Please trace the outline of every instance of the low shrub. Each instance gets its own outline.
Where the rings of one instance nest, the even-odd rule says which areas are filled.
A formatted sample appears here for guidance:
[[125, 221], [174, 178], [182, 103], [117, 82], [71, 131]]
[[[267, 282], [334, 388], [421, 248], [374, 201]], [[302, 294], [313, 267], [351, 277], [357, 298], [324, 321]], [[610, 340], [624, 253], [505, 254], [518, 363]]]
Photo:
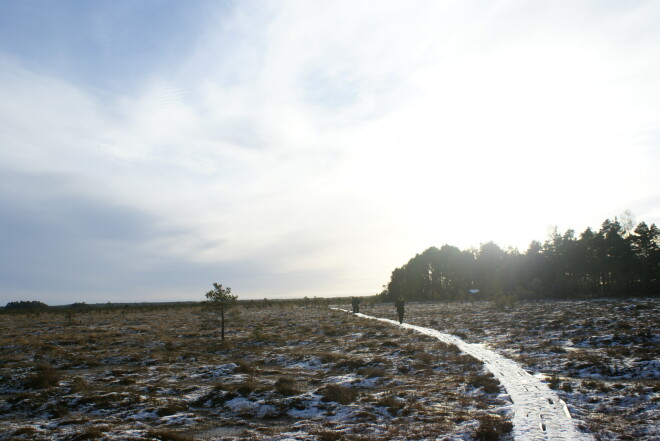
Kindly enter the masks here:
[[475, 375], [469, 378], [468, 384], [476, 388], [483, 388], [484, 392], [492, 394], [493, 393], [498, 393], [500, 389], [500, 383], [491, 373], [486, 375]]
[[29, 376], [25, 382], [25, 387], [32, 389], [41, 389], [50, 388], [58, 385], [60, 377], [54, 369], [50, 365], [44, 364], [36, 365], [35, 372]]
[[171, 431], [165, 430], [151, 430], [147, 432], [147, 436], [154, 438], [160, 441], [193, 441], [193, 436], [178, 432]]
[[400, 410], [404, 408], [405, 403], [397, 399], [393, 396], [389, 395], [379, 399], [376, 404], [381, 407], [387, 408], [389, 412], [393, 415], [398, 414]]
[[102, 428], [98, 427], [90, 427], [83, 431], [75, 434], [68, 438], [71, 441], [78, 441], [97, 440], [103, 437], [103, 432]]
[[559, 389], [561, 381], [560, 379], [556, 377], [553, 377], [548, 380], [548, 385], [550, 389], [555, 389], [553, 390]]
[[163, 406], [156, 410], [156, 414], [160, 417], [168, 416], [176, 414], [183, 411], [187, 410], [187, 406], [180, 402], [172, 401], [167, 403]]
[[288, 396], [297, 395], [300, 393], [297, 382], [291, 378], [283, 378], [278, 379], [275, 383], [275, 391], [279, 394], [283, 396]]
[[252, 374], [254, 372], [254, 368], [253, 365], [246, 360], [242, 359], [238, 359], [240, 360], [236, 360], [232, 361], [238, 366], [235, 368], [235, 372], [240, 373], [248, 374]]
[[497, 441], [504, 435], [512, 431], [513, 427], [511, 422], [499, 416], [491, 415], [484, 415], [478, 418], [480, 425], [476, 430], [474, 436], [475, 439], [481, 441]]
[[346, 387], [339, 385], [327, 385], [318, 390], [318, 392], [322, 397], [322, 401], [329, 402], [330, 401], [345, 405], [349, 404], [353, 402], [357, 399], [358, 395], [357, 391], [351, 388]]
[[591, 380], [590, 380], [583, 383], [584, 387], [588, 389], [595, 390], [602, 393], [605, 393], [610, 391], [610, 389], [607, 385], [607, 384], [601, 381]]
[[221, 383], [208, 393], [191, 402], [191, 406], [196, 407], [215, 407], [223, 405], [225, 402], [238, 397], [239, 395], [233, 389], [233, 385], [227, 385]]
[[259, 328], [254, 328], [250, 334], [250, 340], [254, 343], [270, 343], [275, 341], [277, 339], [273, 336], [265, 333]]
[[245, 397], [258, 390], [258, 385], [253, 378], [249, 378], [243, 382], [236, 385], [235, 391], [241, 395]]
[[31, 437], [35, 435], [37, 431], [34, 427], [28, 426], [24, 427], [22, 427], [18, 429], [13, 432], [13, 436], [19, 436], [24, 435], [28, 437]]
[[330, 363], [334, 363], [342, 359], [343, 358], [341, 354], [334, 352], [325, 352], [327, 353], [320, 354], [319, 357], [320, 361], [324, 364]]
[[386, 372], [384, 369], [376, 367], [369, 367], [360, 370], [357, 372], [361, 375], [363, 375], [367, 378], [379, 378], [384, 377], [386, 376]]
[[342, 369], [355, 370], [366, 367], [368, 366], [368, 362], [360, 358], [347, 358], [335, 364], [336, 369]]
[[430, 365], [437, 361], [437, 356], [434, 355], [427, 352], [420, 352], [415, 354], [415, 358], [424, 365]]
[[56, 403], [49, 403], [45, 406], [44, 410], [49, 414], [50, 414], [52, 418], [61, 418], [69, 414], [70, 411], [64, 404], [55, 402]]
[[91, 389], [90, 386], [86, 380], [82, 377], [79, 376], [74, 378], [71, 382], [70, 387], [71, 387], [71, 391], [77, 393], [89, 393]]
[[341, 432], [324, 430], [325, 431], [319, 431], [314, 433], [318, 438], [319, 441], [336, 441], [343, 440], [345, 435]]
[[346, 331], [341, 327], [337, 326], [323, 326], [322, 329], [323, 334], [329, 337], [337, 337], [345, 335]]
[[383, 347], [397, 348], [401, 346], [395, 341], [391, 341], [387, 340], [389, 341], [385, 341], [380, 345]]

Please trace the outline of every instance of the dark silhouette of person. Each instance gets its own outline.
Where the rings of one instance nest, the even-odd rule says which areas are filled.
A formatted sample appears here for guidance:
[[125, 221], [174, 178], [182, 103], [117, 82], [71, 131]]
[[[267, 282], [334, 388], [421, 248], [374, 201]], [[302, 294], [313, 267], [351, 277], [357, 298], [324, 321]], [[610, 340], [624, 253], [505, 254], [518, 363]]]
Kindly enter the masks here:
[[360, 299], [359, 299], [356, 297], [352, 297], [352, 305], [353, 313], [359, 313], [359, 309]]
[[401, 296], [395, 303], [395, 306], [397, 310], [397, 313], [400, 324], [402, 324], [405, 310], [405, 304], [404, 300]]

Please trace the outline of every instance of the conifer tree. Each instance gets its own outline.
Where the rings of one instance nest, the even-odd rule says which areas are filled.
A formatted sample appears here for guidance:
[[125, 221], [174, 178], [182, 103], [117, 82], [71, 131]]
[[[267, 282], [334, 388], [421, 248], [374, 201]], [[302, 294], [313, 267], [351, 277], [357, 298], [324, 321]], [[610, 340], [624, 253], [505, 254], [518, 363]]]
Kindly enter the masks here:
[[223, 288], [222, 284], [213, 283], [214, 289], [206, 293], [206, 296], [209, 306], [220, 313], [221, 323], [221, 338], [224, 342], [225, 330], [225, 312], [237, 303], [237, 296], [231, 294], [231, 288], [229, 287]]

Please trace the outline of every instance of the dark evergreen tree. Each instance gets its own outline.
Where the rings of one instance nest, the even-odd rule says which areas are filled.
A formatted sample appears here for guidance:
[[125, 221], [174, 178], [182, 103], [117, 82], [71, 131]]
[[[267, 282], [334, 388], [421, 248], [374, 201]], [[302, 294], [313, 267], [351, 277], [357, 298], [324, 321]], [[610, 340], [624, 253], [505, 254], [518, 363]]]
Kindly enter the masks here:
[[649, 227], [645, 222], [641, 222], [636, 228], [631, 236], [631, 246], [638, 262], [637, 273], [638, 281], [640, 292], [646, 294], [658, 293], [660, 289], [660, 231], [654, 223]]
[[429, 300], [462, 301], [473, 295], [478, 299], [497, 299], [502, 296], [514, 295], [521, 299], [570, 298], [617, 295], [656, 295], [660, 288], [660, 232], [654, 223], [650, 227], [642, 221], [632, 232], [629, 224], [632, 218], [630, 213], [624, 226], [617, 219], [604, 221], [597, 233], [588, 228], [577, 238], [571, 228], [561, 235], [555, 227], [544, 244], [534, 240], [523, 255], [516, 248], [504, 250], [492, 242], [482, 244], [480, 248], [462, 251], [453, 246], [431, 247], [414, 257], [406, 264], [392, 272], [391, 280], [380, 296], [383, 300], [392, 302], [399, 298], [407, 300]]
[[222, 284], [214, 283], [213, 284], [214, 289], [206, 293], [208, 304], [212, 309], [220, 313], [221, 325], [221, 340], [224, 341], [225, 335], [225, 312], [236, 304], [237, 300], [237, 296], [231, 294], [231, 288], [229, 287], [223, 288]]
[[5, 308], [9, 310], [36, 310], [47, 309], [48, 305], [40, 301], [14, 301], [6, 304]]

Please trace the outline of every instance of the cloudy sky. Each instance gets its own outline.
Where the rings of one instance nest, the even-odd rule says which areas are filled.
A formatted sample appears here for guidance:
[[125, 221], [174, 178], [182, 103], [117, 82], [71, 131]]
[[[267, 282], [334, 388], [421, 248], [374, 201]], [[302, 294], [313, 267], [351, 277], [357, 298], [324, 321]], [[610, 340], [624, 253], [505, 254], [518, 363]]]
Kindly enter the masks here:
[[0, 305], [13, 300], [40, 300], [48, 304], [201, 299], [215, 281], [229, 286], [241, 298], [359, 295], [378, 293], [393, 269], [428, 247], [447, 243], [464, 249], [488, 241], [525, 250], [530, 241], [546, 239], [549, 226], [582, 231], [630, 209], [639, 221], [660, 223], [660, 1], [652, 1], [301, 1], [208, 1], [118, 0], [42, 2], [3, 0], [0, 9]]

